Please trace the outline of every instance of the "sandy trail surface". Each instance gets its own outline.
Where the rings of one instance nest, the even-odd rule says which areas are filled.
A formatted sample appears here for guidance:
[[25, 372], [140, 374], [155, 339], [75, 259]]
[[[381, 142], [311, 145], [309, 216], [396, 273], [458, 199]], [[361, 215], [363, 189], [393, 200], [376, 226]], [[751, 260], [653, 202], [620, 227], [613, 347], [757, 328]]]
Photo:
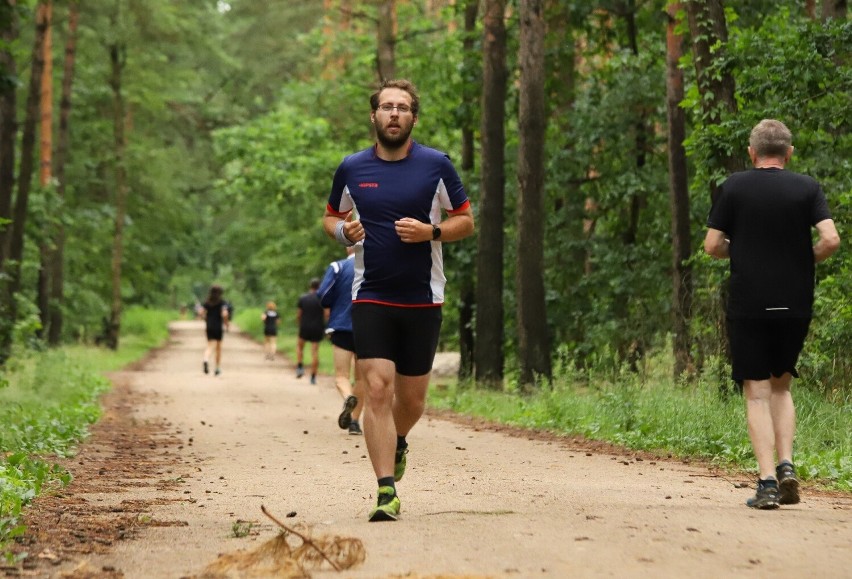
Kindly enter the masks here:
[[279, 528], [261, 512], [261, 505], [287, 525], [307, 527], [314, 537], [335, 536], [360, 540], [365, 554], [364, 562], [337, 573], [327, 563], [296, 574], [270, 563], [217, 575], [230, 577], [295, 576], [363, 578], [412, 577], [422, 578], [651, 577], [852, 577], [852, 497], [803, 488], [803, 503], [764, 513], [745, 508], [744, 501], [752, 492], [748, 477], [578, 440], [524, 432], [432, 413], [426, 415], [409, 436], [408, 470], [397, 488], [402, 501], [402, 519], [392, 523], [367, 523], [376, 488], [363, 437], [349, 435], [335, 425], [342, 404], [330, 376], [320, 376], [316, 386], [296, 377], [290, 360], [265, 361], [261, 346], [234, 332], [225, 335], [222, 376], [202, 374], [203, 326], [194, 320], [173, 323], [170, 343], [133, 369], [111, 375], [116, 388], [104, 398], [106, 413], [76, 457], [63, 462], [76, 478], [69, 488], [38, 498], [28, 515], [29, 532], [14, 550], [29, 553], [27, 560], [3, 568], [8, 576], [168, 578], [214, 576], [211, 565], [249, 554], [277, 539]]

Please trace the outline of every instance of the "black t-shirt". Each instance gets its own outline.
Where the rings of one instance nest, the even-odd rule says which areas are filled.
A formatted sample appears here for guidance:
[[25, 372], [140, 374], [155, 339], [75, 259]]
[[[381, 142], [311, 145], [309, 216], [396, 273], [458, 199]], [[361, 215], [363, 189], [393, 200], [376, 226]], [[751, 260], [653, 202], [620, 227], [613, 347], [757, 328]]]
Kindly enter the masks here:
[[265, 310], [264, 327], [264, 331], [265, 335], [275, 335], [277, 332], [277, 326], [279, 315], [276, 310], [270, 310]]
[[221, 330], [223, 323], [223, 310], [226, 306], [224, 301], [213, 303], [207, 301], [202, 305], [206, 312], [206, 316], [205, 316], [207, 328], [213, 330]]
[[711, 210], [707, 223], [708, 227], [722, 231], [730, 238], [730, 261], [731, 279], [727, 315], [731, 318], [809, 318], [812, 314], [814, 283], [814, 266], [812, 226], [831, 217], [824, 194], [819, 184], [812, 178], [781, 169], [750, 169], [732, 175], [723, 184]]
[[300, 330], [310, 333], [322, 335], [325, 328], [324, 309], [316, 292], [309, 292], [300, 297], [298, 303], [298, 307], [301, 311], [300, 324]]

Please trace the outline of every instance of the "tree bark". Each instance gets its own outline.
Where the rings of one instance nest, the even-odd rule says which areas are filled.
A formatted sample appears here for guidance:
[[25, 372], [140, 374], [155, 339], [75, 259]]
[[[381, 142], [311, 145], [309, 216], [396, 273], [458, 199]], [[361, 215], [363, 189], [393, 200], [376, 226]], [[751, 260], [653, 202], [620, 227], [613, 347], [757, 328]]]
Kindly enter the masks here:
[[[49, 188], [52, 184], [53, 112], [53, 69], [52, 46], [53, 10], [52, 0], [46, 0], [42, 7], [47, 24], [43, 48], [44, 67], [42, 73], [42, 80], [40, 104], [40, 152], [39, 183], [44, 195], [50, 198]], [[37, 298], [41, 327], [37, 332], [38, 337], [43, 337], [49, 325], [49, 300], [50, 264], [54, 250], [52, 246], [52, 222], [55, 212], [49, 211], [41, 228], [42, 235], [39, 243], [40, 255], [40, 266], [38, 271]]]
[[[17, 76], [17, 66], [12, 47], [17, 40], [19, 32], [15, 0], [0, 0], [0, 74], [0, 133], [0, 272], [4, 271], [11, 231], [12, 208], [15, 180], [15, 162], [17, 134], [17, 87], [13, 81]], [[8, 281], [5, 277], [0, 280], [0, 366], [4, 363], [8, 357], [12, 340], [14, 324], [12, 306], [12, 297], [8, 287]]]
[[477, 246], [476, 323], [476, 338], [474, 346], [475, 377], [477, 381], [491, 388], [502, 388], [504, 356], [503, 345], [504, 310], [503, 305], [503, 243], [505, 184], [505, 104], [507, 89], [505, 10], [505, 0], [485, 0], [484, 7], [483, 66], [483, 83], [481, 129], [481, 192]]
[[8, 240], [7, 258], [4, 264], [4, 272], [7, 277], [7, 285], [3, 296], [7, 317], [6, 322], [11, 324], [10, 331], [0, 334], [0, 362], [5, 361], [8, 357], [12, 343], [12, 329], [17, 319], [17, 309], [15, 295], [19, 292], [21, 284], [21, 264], [23, 257], [26, 220], [29, 202], [29, 195], [34, 172], [36, 123], [38, 122], [42, 75], [44, 64], [43, 51], [47, 22], [43, 8], [45, 4], [39, 4], [37, 8], [36, 28], [33, 45], [31, 73], [21, 145], [21, 156], [10, 236]]
[[519, 51], [520, 77], [518, 181], [518, 245], [516, 270], [518, 311], [517, 315], [519, 348], [520, 384], [528, 391], [535, 386], [536, 378], [552, 379], [552, 372], [543, 275], [544, 269], [544, 147], [546, 128], [544, 85], [545, 58], [544, 52], [545, 25], [543, 0], [521, 0], [519, 13], [520, 27], [520, 47]]
[[113, 44], [110, 48], [111, 70], [110, 84], [113, 91], [114, 109], [114, 169], [116, 194], [115, 203], [116, 208], [112, 260], [112, 300], [110, 316], [106, 330], [105, 343], [110, 349], [117, 349], [119, 344], [122, 306], [121, 291], [121, 281], [123, 250], [123, 234], [128, 192], [126, 168], [125, 102], [122, 90], [122, 76], [126, 58], [126, 47], [122, 44]]
[[822, 0], [822, 20], [825, 21], [829, 19], [836, 19], [842, 21], [846, 20], [848, 7], [847, 0]]
[[673, 282], [672, 301], [673, 353], [674, 361], [673, 371], [675, 380], [692, 367], [691, 352], [691, 339], [689, 331], [692, 305], [692, 269], [688, 262], [691, 252], [690, 216], [686, 152], [683, 144], [686, 137], [685, 111], [679, 106], [684, 97], [684, 83], [683, 72], [679, 67], [679, 61], [683, 54], [683, 38], [675, 31], [679, 23], [677, 16], [681, 9], [681, 2], [672, 2], [667, 7], [666, 51], [667, 127], [669, 183], [669, 193], [672, 218], [672, 250], [673, 254], [672, 271]]
[[64, 258], [65, 248], [64, 205], [66, 186], [65, 167], [69, 151], [69, 123], [73, 82], [75, 69], [76, 45], [79, 20], [79, 0], [72, 0], [69, 4], [67, 40], [66, 39], [64, 65], [56, 153], [54, 158], [59, 210], [54, 235], [54, 250], [50, 266], [50, 294], [49, 321], [47, 338], [50, 345], [57, 345], [61, 342], [64, 320], [63, 310], [64, 304]]
[[385, 79], [395, 79], [395, 49], [397, 29], [397, 23], [396, 0], [379, 0], [378, 7], [377, 38], [377, 69], [378, 79], [380, 83]]
[[[19, 35], [16, 5], [15, 0], [0, 0], [0, 33], [2, 40], [0, 44], [0, 105], [0, 271], [2, 271], [7, 255], [8, 245], [11, 235], [12, 203], [14, 198], [16, 147], [18, 126], [17, 121], [17, 88], [14, 80], [17, 76], [17, 66], [12, 48]], [[9, 315], [5, 312], [0, 312], [2, 320], [7, 320]]]
[[[731, 116], [736, 115], [735, 84], [732, 74], [727, 70], [718, 71], [713, 67], [714, 59], [724, 59], [727, 40], [727, 29], [724, 11], [720, 0], [688, 0], [686, 4], [697, 82], [703, 110], [704, 124], [709, 125], [721, 124], [723, 114]], [[730, 346], [727, 338], [724, 309], [727, 298], [729, 281], [725, 281], [719, 289], [711, 314], [718, 338], [715, 355], [723, 356], [730, 362]], [[726, 145], [719, 145], [711, 154], [708, 160], [721, 166], [728, 175], [745, 169], [745, 158], [732, 153]], [[711, 199], [715, 199], [719, 184], [712, 181], [709, 185]], [[726, 390], [727, 379], [720, 371], [720, 389]]]
[[[473, 277], [473, 271], [469, 268], [464, 268], [460, 276], [459, 337], [460, 361], [458, 376], [460, 380], [467, 380], [473, 376], [474, 330], [475, 283]], [[474, 55], [476, 22], [478, 14], [479, 0], [467, 0], [464, 9], [464, 24], [463, 57], [466, 82], [462, 84], [463, 106], [472, 110], [479, 97], [478, 84], [470, 81], [477, 73]], [[472, 114], [465, 114], [461, 130], [461, 169], [464, 176], [472, 176], [475, 166], [475, 130]]]
[[[720, 124], [722, 112], [735, 114], [738, 109], [735, 98], [735, 81], [730, 71], [725, 71], [721, 74], [716, 74], [711, 70], [714, 58], [719, 59], [724, 57], [724, 47], [728, 39], [724, 10], [720, 0], [687, 0], [686, 5], [692, 44], [692, 48], [698, 86], [704, 113], [707, 124]], [[745, 160], [739, 155], [735, 155], [726, 149], [714, 151], [714, 158], [729, 174], [745, 169]], [[716, 184], [711, 184], [711, 196], [715, 196]], [[718, 46], [722, 47], [711, 53], [711, 47]]]

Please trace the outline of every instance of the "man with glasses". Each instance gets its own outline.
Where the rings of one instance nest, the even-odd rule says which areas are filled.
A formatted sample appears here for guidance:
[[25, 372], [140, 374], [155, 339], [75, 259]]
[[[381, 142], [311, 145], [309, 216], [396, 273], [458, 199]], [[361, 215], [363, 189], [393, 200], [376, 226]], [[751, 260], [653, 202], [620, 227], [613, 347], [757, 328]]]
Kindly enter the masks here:
[[[366, 384], [367, 401], [363, 414], [364, 433], [370, 458], [378, 483], [377, 506], [369, 513], [369, 521], [396, 520], [401, 508], [395, 485], [404, 475], [408, 448], [406, 437], [423, 413], [430, 374], [440, 332], [445, 281], [441, 243], [463, 239], [474, 232], [473, 212], [459, 177], [447, 155], [411, 140], [411, 133], [418, 120], [419, 98], [415, 86], [407, 80], [388, 80], [370, 98], [370, 118], [376, 129], [377, 144], [343, 159], [335, 174], [323, 222], [326, 233], [344, 246], [355, 246], [355, 275], [352, 288], [352, 317], [357, 363]], [[442, 208], [448, 216], [442, 220]]]

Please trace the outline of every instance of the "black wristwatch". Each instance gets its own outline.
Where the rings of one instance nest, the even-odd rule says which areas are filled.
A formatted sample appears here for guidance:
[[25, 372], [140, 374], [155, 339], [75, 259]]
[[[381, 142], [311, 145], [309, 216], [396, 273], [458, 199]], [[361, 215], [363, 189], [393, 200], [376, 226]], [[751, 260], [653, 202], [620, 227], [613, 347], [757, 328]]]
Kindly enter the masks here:
[[440, 237], [442, 232], [440, 228], [440, 227], [437, 226], [433, 224], [432, 236], [432, 240], [438, 240]]

